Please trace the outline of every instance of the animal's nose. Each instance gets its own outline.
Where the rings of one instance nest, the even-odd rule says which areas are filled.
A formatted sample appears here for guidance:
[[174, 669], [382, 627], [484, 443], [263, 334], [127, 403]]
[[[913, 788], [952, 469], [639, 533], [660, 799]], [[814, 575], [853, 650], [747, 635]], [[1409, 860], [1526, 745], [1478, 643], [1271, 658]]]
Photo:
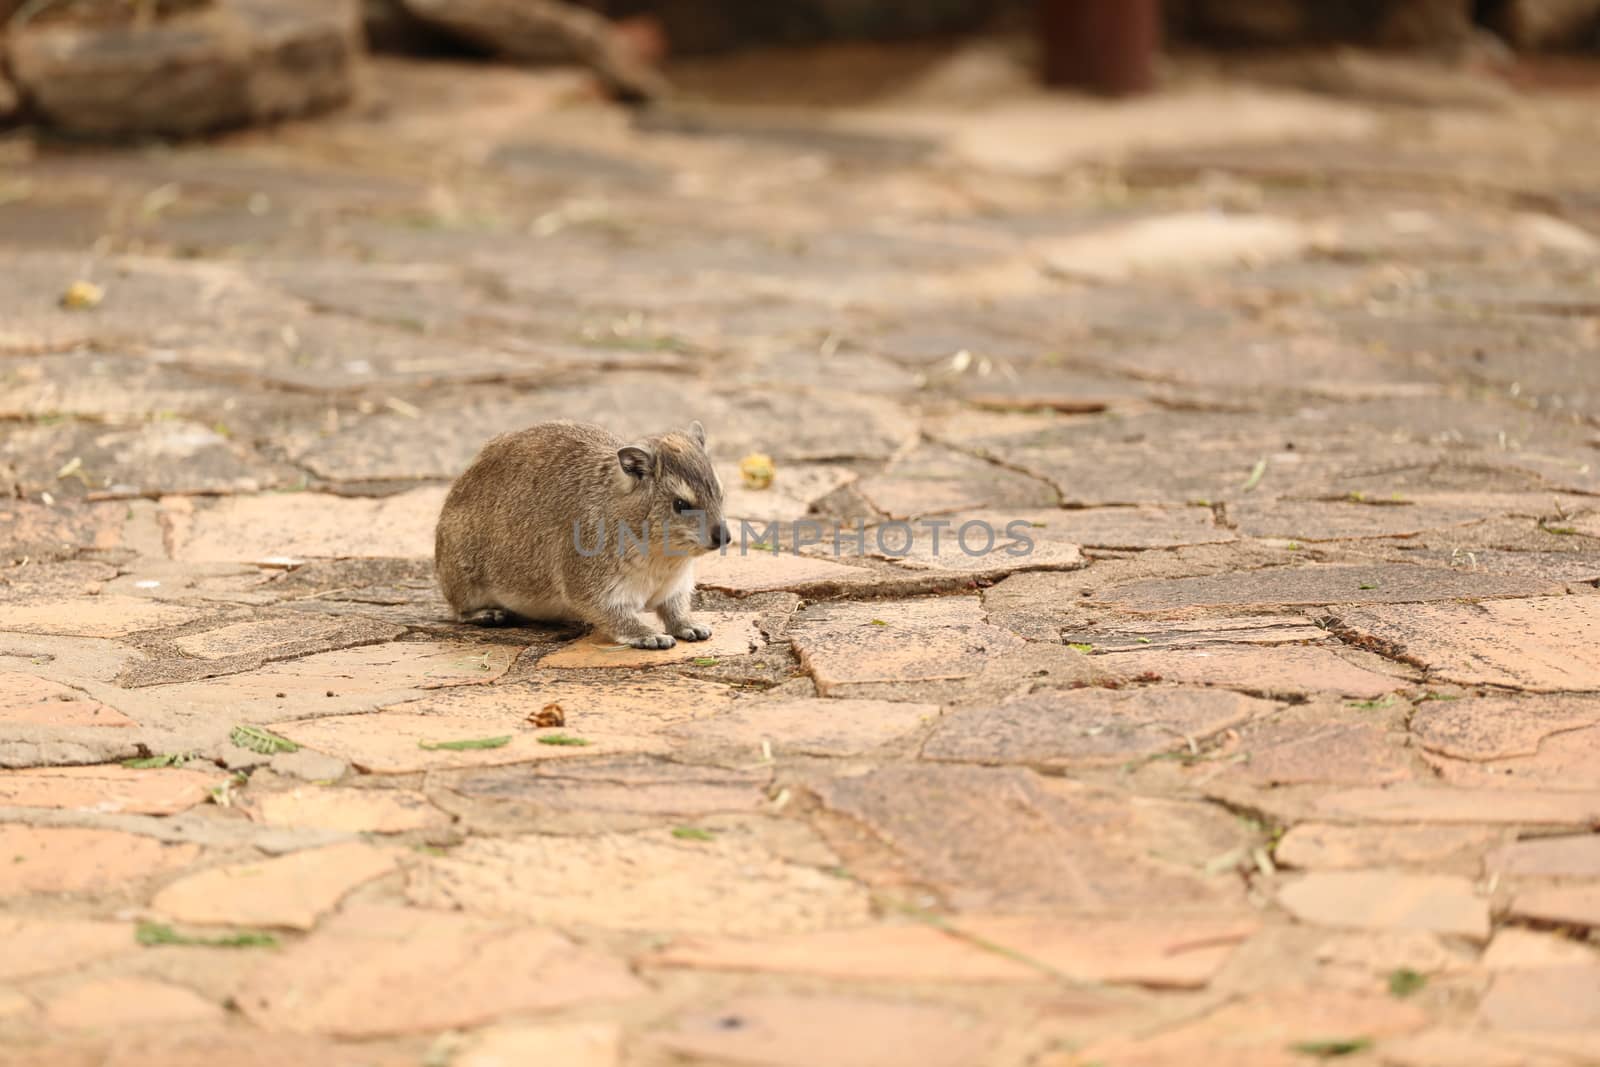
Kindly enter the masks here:
[[711, 530], [711, 547], [715, 548], [719, 548], [730, 543], [731, 535], [728, 527], [725, 522], [720, 522]]

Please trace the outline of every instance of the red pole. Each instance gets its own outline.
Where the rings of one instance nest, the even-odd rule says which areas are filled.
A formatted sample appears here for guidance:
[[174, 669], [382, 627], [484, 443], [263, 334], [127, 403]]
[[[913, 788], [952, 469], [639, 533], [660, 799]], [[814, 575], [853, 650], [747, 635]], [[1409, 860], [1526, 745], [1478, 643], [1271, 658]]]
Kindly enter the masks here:
[[1149, 91], [1155, 84], [1155, 60], [1161, 44], [1161, 0], [1039, 0], [1039, 29], [1044, 59], [1043, 77], [1047, 85], [1079, 88], [1107, 95], [1125, 95]]

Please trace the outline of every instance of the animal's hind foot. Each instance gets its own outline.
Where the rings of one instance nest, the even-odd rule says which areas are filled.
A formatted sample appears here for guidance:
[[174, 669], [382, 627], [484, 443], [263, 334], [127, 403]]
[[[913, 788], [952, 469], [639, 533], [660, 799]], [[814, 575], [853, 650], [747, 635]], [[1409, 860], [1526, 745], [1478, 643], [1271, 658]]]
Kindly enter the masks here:
[[495, 628], [513, 626], [519, 622], [518, 617], [512, 613], [499, 608], [489, 608], [480, 610], [463, 616], [462, 621], [467, 624], [490, 628]]

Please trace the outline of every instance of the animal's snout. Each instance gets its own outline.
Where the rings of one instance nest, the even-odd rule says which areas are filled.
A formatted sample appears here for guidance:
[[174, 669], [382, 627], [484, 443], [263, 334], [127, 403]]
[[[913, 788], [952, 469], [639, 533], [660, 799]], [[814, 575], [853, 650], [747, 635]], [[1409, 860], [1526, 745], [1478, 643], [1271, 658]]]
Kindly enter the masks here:
[[711, 548], [720, 548], [730, 543], [731, 535], [726, 522], [718, 522], [710, 531]]

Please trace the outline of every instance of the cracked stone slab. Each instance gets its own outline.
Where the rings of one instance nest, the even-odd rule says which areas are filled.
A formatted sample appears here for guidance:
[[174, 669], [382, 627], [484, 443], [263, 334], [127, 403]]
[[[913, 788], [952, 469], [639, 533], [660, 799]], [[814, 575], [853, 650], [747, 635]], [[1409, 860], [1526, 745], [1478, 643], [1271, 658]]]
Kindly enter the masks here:
[[558, 1009], [579, 1004], [633, 999], [647, 991], [621, 961], [575, 943], [553, 931], [480, 916], [388, 906], [351, 907], [325, 923], [316, 934], [276, 955], [250, 974], [236, 998], [240, 1009], [250, 1021], [270, 1032], [315, 1033], [362, 1039], [394, 1034], [415, 1034], [480, 1025], [504, 1016]]
[[0, 980], [13, 981], [58, 971], [72, 970], [101, 959], [138, 950], [132, 927], [122, 923], [0, 914], [0, 935], [9, 950], [0, 956]]
[[267, 665], [244, 674], [128, 690], [127, 708], [147, 725], [169, 725], [188, 734], [201, 729], [220, 739], [235, 722], [278, 722], [309, 713], [327, 715], [371, 709], [420, 695], [423, 691], [490, 684], [505, 673], [520, 650], [512, 646], [443, 641], [402, 641], [337, 650]]
[[261, 496], [232, 496], [205, 503], [188, 497], [165, 497], [161, 503], [161, 517], [171, 559], [193, 562], [255, 562], [287, 558], [430, 558], [433, 550], [434, 529], [447, 489], [431, 486], [380, 498], [349, 498], [317, 493], [286, 493]]
[[128, 507], [120, 502], [83, 503], [76, 501], [60, 501], [52, 506], [26, 500], [8, 499], [0, 503], [0, 551], [0, 557], [8, 559], [28, 558], [34, 560], [69, 558], [84, 550], [105, 552], [122, 547]]
[[710, 841], [678, 837], [659, 829], [637, 833], [570, 837], [536, 835], [505, 839], [477, 838], [413, 870], [407, 892], [418, 906], [461, 909], [471, 912], [514, 916], [545, 922], [623, 929], [754, 935], [860, 925], [870, 912], [866, 894], [856, 883], [780, 858], [741, 834], [717, 833]]
[[1295, 985], [1233, 1000], [1191, 1021], [1179, 1022], [1151, 1036], [1119, 1035], [1097, 1041], [1066, 1057], [1042, 1060], [1041, 1067], [1070, 1067], [1074, 1064], [1099, 1062], [1128, 1067], [1159, 1067], [1200, 1057], [1216, 1062], [1257, 1067], [1289, 1067], [1306, 1059], [1292, 1050], [1296, 1044], [1326, 1041], [1352, 1035], [1383, 1041], [1420, 1030], [1429, 1023], [1428, 1014], [1415, 1004], [1400, 1001], [1390, 996]]
[[693, 1011], [676, 1019], [671, 1028], [653, 1033], [649, 1043], [681, 1056], [767, 1067], [808, 1067], [819, 1062], [846, 1067], [959, 1067], [979, 1062], [998, 1039], [998, 1033], [978, 1016], [940, 1004], [837, 995], [751, 995]]
[[[1119, 652], [1104, 659], [1107, 668], [1128, 679], [1153, 676], [1166, 682], [1222, 687], [1270, 697], [1293, 697], [1310, 693], [1332, 693], [1356, 699], [1377, 699], [1409, 684], [1406, 679], [1377, 671], [1384, 662], [1377, 657], [1357, 652], [1338, 652], [1323, 647], [1270, 647], [1215, 645], [1200, 648]], [[1357, 665], [1360, 659], [1371, 663], [1373, 668]]]
[[[1205, 985], [1260, 926], [1253, 918], [1191, 918], [1103, 915], [1087, 918], [1061, 915], [1036, 917], [964, 915], [946, 919], [955, 935], [927, 924], [892, 924], [756, 938], [691, 936], [678, 937], [640, 959], [645, 966], [806, 976], [827, 979], [896, 983], [933, 980], [957, 982], [1038, 982], [1063, 974], [1076, 981], [1145, 985], [1158, 988], [1198, 988]], [[1001, 946], [1006, 952], [988, 951], [982, 944]]]
[[70, 598], [34, 599], [23, 597], [0, 604], [0, 630], [64, 636], [95, 637], [120, 637], [135, 633], [181, 625], [203, 617], [208, 611], [203, 607], [158, 601], [147, 597], [112, 595], [99, 595]]
[[[601, 756], [664, 747], [655, 737], [662, 727], [716, 713], [733, 702], [734, 694], [728, 687], [675, 675], [633, 675], [603, 685], [562, 676], [563, 672], [517, 683], [464, 687], [389, 706], [375, 713], [331, 716], [276, 724], [273, 729], [308, 748], [331, 755], [371, 773], [389, 774]], [[421, 745], [509, 736], [506, 745], [472, 749], [425, 749]], [[536, 728], [529, 719], [553, 703], [560, 708], [565, 722], [561, 727]], [[581, 745], [540, 742], [541, 737], [571, 737], [588, 743]]]
[[799, 520], [809, 515], [813, 504], [839, 489], [856, 481], [857, 474], [848, 468], [829, 464], [786, 464], [775, 472], [772, 483], [765, 488], [755, 489], [745, 484], [737, 463], [720, 463], [715, 466], [724, 487], [724, 514], [736, 529], [739, 520], [747, 520], [753, 524]]
[[447, 814], [431, 805], [423, 794], [415, 791], [323, 787], [307, 785], [251, 797], [246, 809], [252, 819], [268, 826], [333, 830], [354, 833], [397, 833], [448, 826], [452, 820]]
[[178, 768], [150, 770], [132, 769], [113, 764], [0, 771], [0, 805], [117, 814], [169, 815], [186, 810], [207, 800], [212, 789], [222, 784], [225, 775]]
[[539, 1024], [501, 1024], [474, 1033], [465, 1048], [451, 1059], [452, 1067], [506, 1067], [513, 1064], [559, 1064], [563, 1067], [617, 1067], [622, 1061], [622, 1032], [618, 1024], [606, 1022], [563, 1022]]
[[975, 519], [990, 523], [997, 530], [1005, 530], [1014, 522], [1027, 523], [1027, 536], [1036, 541], [1061, 541], [1092, 549], [1134, 551], [1226, 543], [1238, 540], [1234, 531], [1217, 525], [1210, 508], [1196, 507], [1161, 508], [1146, 506], [1125, 507], [1025, 509], [1001, 511], [984, 511], [958, 517], [957, 521]]
[[1539, 791], [1510, 789], [1490, 791], [1460, 788], [1402, 784], [1387, 788], [1362, 788], [1335, 792], [1317, 799], [1315, 807], [1321, 817], [1353, 819], [1386, 823], [1462, 823], [1492, 825], [1519, 824], [1586, 829], [1600, 822], [1600, 790]]
[[539, 662], [540, 668], [557, 669], [610, 668], [624, 670], [674, 665], [702, 659], [743, 656], [760, 650], [767, 643], [757, 624], [757, 614], [750, 612], [699, 612], [695, 618], [712, 629], [712, 637], [704, 642], [678, 641], [670, 649], [639, 649], [616, 644], [598, 631], [542, 657]]
[[1351, 632], [1421, 662], [1437, 678], [1469, 685], [1488, 684], [1540, 692], [1600, 690], [1600, 597], [1561, 596], [1464, 604], [1424, 604], [1401, 610], [1355, 609], [1341, 613], [1341, 623]]
[[[1012, 574], [1033, 571], [1066, 571], [1079, 569], [1087, 565], [1080, 547], [1070, 543], [1017, 538], [1008, 540], [999, 530], [992, 544], [981, 529], [973, 533], [969, 552], [946, 540], [936, 548], [931, 538], [913, 538], [906, 553], [894, 554], [899, 542], [891, 542], [891, 551], [874, 550], [869, 552], [872, 557], [890, 561], [894, 566], [917, 572], [962, 574], [985, 581], [996, 582]], [[868, 530], [868, 537], [876, 539], [876, 531]]]
[[198, 845], [168, 844], [150, 837], [116, 831], [70, 827], [37, 827], [0, 823], [0, 855], [8, 858], [0, 864], [0, 898], [37, 893], [80, 893], [118, 890], [130, 883], [149, 878], [189, 865], [201, 854]]
[[140, 977], [128, 976], [93, 980], [71, 987], [44, 1003], [44, 1019], [53, 1027], [72, 1029], [116, 1029], [153, 1025], [178, 1025], [205, 1022], [220, 1022], [226, 1014], [221, 1006], [182, 986]]
[[1405, 747], [1405, 736], [1372, 723], [1303, 720], [1292, 710], [1272, 721], [1247, 730], [1238, 748], [1249, 756], [1242, 764], [1228, 765], [1217, 774], [1261, 786], [1316, 784], [1348, 785], [1381, 785], [1413, 779], [1416, 773]]
[[696, 564], [696, 587], [742, 596], [771, 591], [789, 591], [804, 595], [828, 595], [843, 592], [866, 592], [882, 578], [866, 568], [845, 565], [808, 556], [748, 549], [710, 557]]
[[1410, 719], [1409, 730], [1424, 749], [1452, 759], [1487, 762], [1538, 754], [1542, 742], [1553, 735], [1600, 724], [1600, 698], [1565, 696], [1517, 698], [1493, 696], [1428, 702], [1419, 705]]
[[1204, 877], [1200, 869], [1208, 859], [1242, 844], [1242, 829], [1233, 818], [1200, 804], [1133, 797], [1019, 769], [933, 764], [892, 764], [862, 774], [816, 782], [811, 787], [827, 810], [856, 821], [962, 911], [1000, 906], [1110, 912], [1134, 904], [1178, 910], [1229, 906], [1237, 901], [1238, 887]]
[[1144, 618], [1124, 619], [1119, 617], [1109, 624], [1106, 631], [1087, 631], [1063, 634], [1061, 639], [1070, 644], [1090, 644], [1095, 652], [1110, 653], [1145, 650], [1202, 648], [1211, 645], [1304, 645], [1329, 643], [1330, 635], [1307, 617], [1286, 615], [1260, 615], [1219, 618], [1155, 620]]
[[1492, 789], [1519, 788], [1581, 789], [1594, 785], [1596, 764], [1600, 759], [1600, 725], [1559, 732], [1543, 739], [1536, 754], [1526, 756], [1514, 756], [1488, 761], [1462, 761], [1427, 753], [1425, 758], [1440, 779], [1450, 784]]
[[1600, 964], [1600, 951], [1564, 936], [1514, 927], [1506, 927], [1497, 931], [1483, 955], [1481, 963], [1485, 970], [1494, 971], [1534, 969], [1549, 967], [1586, 966]]
[[832, 757], [861, 756], [914, 732], [940, 717], [939, 705], [863, 699], [805, 698], [779, 700], [743, 700], [719, 714], [674, 727], [665, 734], [671, 741], [695, 751], [736, 753], [751, 759], [761, 758], [768, 749], [774, 757], [797, 755]]
[[1512, 917], [1544, 923], [1552, 923], [1567, 927], [1600, 928], [1600, 886], [1586, 885], [1535, 890], [1517, 894], [1512, 901], [1507, 914]]
[[1296, 607], [1364, 603], [1411, 603], [1440, 600], [1474, 599], [1560, 594], [1564, 588], [1561, 584], [1516, 577], [1465, 573], [1461, 571], [1396, 564], [1359, 565], [1315, 564], [1307, 566], [1266, 568], [1244, 572], [1189, 578], [1147, 580], [1116, 587], [1094, 597], [1091, 602], [1133, 612], [1154, 613], [1196, 608], [1249, 608]]
[[1498, 973], [1479, 1004], [1478, 1019], [1491, 1029], [1527, 1037], [1557, 1037], [1571, 1035], [1573, 1051], [1593, 1047], [1592, 1040], [1600, 1031], [1600, 966], [1564, 966], [1510, 971]]
[[1404, 502], [1300, 500], [1245, 500], [1230, 504], [1228, 515], [1241, 534], [1251, 537], [1289, 539], [1312, 543], [1379, 538], [1413, 538], [1427, 531], [1468, 525], [1502, 513], [1516, 504], [1488, 494], [1480, 501], [1452, 496], [1409, 496]]
[[1492, 875], [1517, 876], [1545, 878], [1581, 878], [1600, 879], [1600, 832], [1580, 835], [1542, 836], [1513, 842], [1487, 856], [1484, 861], [1485, 872]]
[[659, 826], [664, 817], [688, 825], [716, 816], [753, 814], [770, 810], [771, 767], [748, 765], [762, 756], [758, 748], [746, 753], [746, 766], [735, 768], [712, 767], [631, 755], [562, 762], [549, 761], [435, 773], [429, 778], [433, 799], [476, 832], [499, 834], [535, 831], [557, 833], [625, 831]]
[[959, 709], [945, 716], [922, 748], [923, 759], [983, 763], [1014, 763], [1041, 766], [1112, 765], [1185, 749], [1190, 741], [1199, 742], [1276, 710], [1272, 702], [1221, 690], [1164, 687], [1121, 691], [1094, 688], [1038, 691], [1014, 697], [998, 705]]
[[798, 617], [790, 635], [802, 666], [813, 676], [821, 695], [865, 695], [857, 692], [899, 682], [964, 679], [977, 674], [991, 657], [1023, 648], [1023, 639], [984, 622], [981, 602], [975, 597], [947, 597], [935, 599], [859, 604], [831, 604]]
[[1337, 870], [1371, 868], [1417, 867], [1442, 870], [1450, 861], [1479, 854], [1493, 844], [1500, 836], [1496, 831], [1475, 827], [1385, 825], [1381, 826], [1354, 826], [1308, 822], [1291, 827], [1274, 849], [1273, 857], [1281, 866], [1307, 870]]
[[114, 708], [88, 696], [81, 691], [37, 676], [10, 671], [0, 671], [0, 726], [125, 728], [137, 725], [135, 721]]
[[1373, 929], [1423, 931], [1487, 941], [1490, 928], [1488, 900], [1477, 895], [1470, 879], [1440, 875], [1414, 875], [1380, 871], [1321, 871], [1308, 874], [1278, 891], [1278, 902], [1300, 921], [1322, 925]]
[[112, 427], [88, 421], [36, 424], [12, 431], [0, 443], [0, 462], [15, 467], [17, 481], [31, 496], [46, 492], [65, 497], [97, 492], [127, 498], [164, 494], [208, 493], [249, 493], [290, 481], [295, 471], [267, 460], [213, 426], [176, 418]]
[[162, 889], [150, 902], [153, 910], [183, 923], [278, 927], [309, 930], [350, 891], [397, 868], [396, 852], [354, 842], [305, 850], [258, 862], [209, 869], [178, 879]]

